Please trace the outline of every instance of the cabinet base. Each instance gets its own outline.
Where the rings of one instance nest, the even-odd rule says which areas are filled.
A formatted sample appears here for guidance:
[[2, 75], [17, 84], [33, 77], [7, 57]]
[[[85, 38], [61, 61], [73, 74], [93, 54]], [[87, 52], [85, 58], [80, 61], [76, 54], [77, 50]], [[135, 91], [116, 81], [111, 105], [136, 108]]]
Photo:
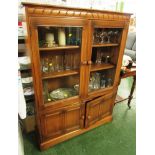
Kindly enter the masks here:
[[60, 136], [56, 138], [54, 138], [50, 140], [43, 142], [40, 144], [40, 149], [43, 150], [44, 150], [59, 143], [69, 139], [73, 137], [77, 136], [88, 131], [101, 125], [112, 121], [112, 115], [110, 115], [101, 120], [97, 122], [93, 125], [89, 126], [91, 127], [81, 129], [79, 130], [74, 131], [70, 133], [68, 133], [64, 135]]

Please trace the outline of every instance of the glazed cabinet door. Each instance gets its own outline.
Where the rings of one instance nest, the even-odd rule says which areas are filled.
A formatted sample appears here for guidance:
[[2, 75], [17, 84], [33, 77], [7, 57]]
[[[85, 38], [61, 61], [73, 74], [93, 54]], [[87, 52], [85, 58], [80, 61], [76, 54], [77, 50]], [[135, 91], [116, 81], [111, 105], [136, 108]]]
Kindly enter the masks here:
[[86, 107], [86, 127], [88, 127], [92, 125], [106, 117], [106, 116], [111, 115], [113, 106], [113, 103], [115, 99], [115, 94], [113, 93], [109, 93], [111, 94], [108, 94], [93, 100], [89, 102], [87, 102]]
[[47, 110], [51, 105], [56, 104], [63, 103], [67, 105], [74, 99], [79, 99], [84, 93], [84, 81], [83, 77], [85, 77], [84, 67], [84, 63], [86, 58], [86, 48], [87, 36], [86, 38], [87, 31], [86, 27], [87, 27], [87, 20], [68, 18], [49, 18], [51, 17], [43, 18], [34, 17], [30, 19], [31, 27], [31, 35], [32, 51], [31, 55], [33, 66], [34, 79], [35, 87], [35, 95], [39, 109], [39, 110], [43, 110], [43, 109]]
[[88, 59], [88, 86], [87, 88], [88, 96], [92, 96], [92, 95], [96, 96], [104, 91], [111, 89], [116, 85], [116, 74], [120, 73], [120, 66], [122, 55], [123, 50], [122, 47], [122, 36], [125, 35], [124, 29], [125, 25], [125, 23], [120, 21], [121, 22], [115, 21], [106, 21], [92, 20], [90, 29], [89, 29], [91, 36], [88, 41], [89, 46]]
[[41, 123], [43, 128], [42, 127], [43, 137], [44, 139], [53, 138], [57, 137], [70, 132], [83, 128], [84, 124], [84, 107], [79, 104], [71, 106], [62, 108], [53, 112], [47, 113], [49, 114], [44, 114], [41, 119]]

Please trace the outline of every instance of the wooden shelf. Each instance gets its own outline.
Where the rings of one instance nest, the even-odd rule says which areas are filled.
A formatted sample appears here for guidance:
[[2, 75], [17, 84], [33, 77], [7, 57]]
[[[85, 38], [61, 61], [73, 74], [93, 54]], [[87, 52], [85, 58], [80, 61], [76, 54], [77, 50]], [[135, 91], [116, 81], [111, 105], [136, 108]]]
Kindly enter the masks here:
[[18, 44], [18, 52], [21, 53], [25, 53], [26, 51], [26, 47], [24, 43], [22, 44]]
[[40, 51], [48, 51], [57, 50], [70, 49], [76, 49], [80, 48], [80, 46], [76, 46], [72, 45], [74, 46], [60, 46], [56, 47], [44, 48], [39, 48]]
[[18, 36], [18, 40], [25, 40], [26, 36]]
[[22, 72], [31, 71], [31, 67], [27, 68], [20, 69], [18, 70]]
[[67, 76], [79, 74], [79, 71], [77, 70], [66, 70], [68, 71], [54, 72], [47, 74], [43, 74], [42, 77], [43, 80], [54, 78], [62, 77]]
[[24, 95], [26, 102], [30, 102], [34, 101], [34, 94], [27, 96]]
[[92, 64], [91, 67], [91, 71], [90, 69], [91, 72], [96, 71], [103, 70], [110, 69], [115, 67], [115, 65], [111, 64]]
[[93, 44], [92, 47], [107, 47], [114, 46], [118, 46], [120, 44], [114, 43], [106, 43], [102, 44]]

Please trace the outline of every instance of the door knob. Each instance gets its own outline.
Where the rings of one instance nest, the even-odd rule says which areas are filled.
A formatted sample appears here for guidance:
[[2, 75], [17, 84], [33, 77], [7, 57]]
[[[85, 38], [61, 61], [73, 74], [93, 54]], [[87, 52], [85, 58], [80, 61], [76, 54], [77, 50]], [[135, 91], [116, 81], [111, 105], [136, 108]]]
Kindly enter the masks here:
[[89, 115], [86, 117], [89, 119], [92, 117]]
[[83, 116], [82, 114], [81, 119], [84, 120], [84, 115]]
[[87, 61], [85, 61], [81, 62], [82, 65], [86, 65], [87, 63]]
[[88, 65], [91, 65], [92, 63], [92, 61], [88, 61]]

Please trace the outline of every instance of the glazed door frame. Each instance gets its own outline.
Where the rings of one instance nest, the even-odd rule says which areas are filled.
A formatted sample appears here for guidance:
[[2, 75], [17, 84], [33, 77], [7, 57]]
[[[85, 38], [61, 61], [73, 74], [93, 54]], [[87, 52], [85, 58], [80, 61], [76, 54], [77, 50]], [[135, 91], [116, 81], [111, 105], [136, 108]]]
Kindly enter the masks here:
[[[30, 55], [31, 59], [32, 71], [34, 79], [34, 86], [36, 105], [38, 110], [44, 110], [42, 109], [49, 110], [52, 105], [56, 103], [55, 102], [49, 103], [45, 105], [43, 100], [43, 96], [42, 92], [43, 88], [41, 75], [40, 62], [40, 58], [38, 38], [38, 31], [37, 27], [40, 26], [59, 26], [66, 27], [64, 26], [82, 27], [82, 36], [81, 51], [81, 55], [80, 72], [79, 71], [80, 78], [79, 97], [74, 97], [73, 96], [73, 101], [76, 98], [78, 100], [84, 96], [82, 95], [86, 93], [84, 92], [85, 74], [85, 68], [86, 64], [85, 64], [87, 57], [86, 53], [87, 45], [87, 33], [88, 21], [84, 19], [78, 19], [71, 17], [63, 18], [65, 17], [30, 17], [29, 20], [29, 28], [30, 38], [31, 46], [30, 44], [31, 51]], [[71, 101], [72, 99], [72, 98], [68, 98], [67, 101], [67, 103]], [[64, 100], [60, 100], [61, 103], [65, 101]], [[56, 101], [57, 104], [60, 101]]]
[[[123, 55], [126, 42], [123, 40], [126, 40], [127, 35], [128, 31], [128, 23], [127, 23], [123, 21], [110, 21], [96, 20], [92, 20], [90, 21], [89, 22], [89, 28], [88, 30], [90, 38], [88, 40], [88, 48], [87, 61], [88, 63], [86, 71], [87, 73], [87, 78], [86, 85], [87, 83], [86, 90], [85, 90], [87, 98], [91, 98], [93, 96], [98, 96], [104, 92], [110, 90], [111, 90], [116, 86], [118, 86], [119, 81], [120, 71], [122, 63], [122, 55]], [[93, 92], [88, 93], [88, 87], [90, 75], [91, 63], [92, 65], [91, 58], [92, 52], [93, 38], [94, 28], [97, 28], [95, 27], [100, 28], [122, 28], [122, 34], [119, 47], [118, 52], [119, 53], [116, 68], [114, 79], [113, 86], [110, 88], [100, 89]]]

